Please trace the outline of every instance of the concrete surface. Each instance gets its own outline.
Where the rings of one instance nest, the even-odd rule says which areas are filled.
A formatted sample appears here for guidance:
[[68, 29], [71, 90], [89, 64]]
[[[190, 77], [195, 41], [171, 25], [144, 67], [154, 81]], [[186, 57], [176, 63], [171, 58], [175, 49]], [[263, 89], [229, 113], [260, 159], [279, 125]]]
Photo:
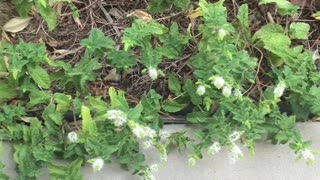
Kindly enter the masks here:
[[[187, 158], [188, 152], [183, 152], [180, 154], [176, 151], [169, 154], [167, 163], [159, 172], [153, 173], [158, 180], [243, 180], [302, 180], [320, 180], [320, 162], [318, 156], [316, 159], [316, 164], [311, 167], [307, 166], [303, 160], [296, 162], [294, 153], [289, 149], [288, 145], [272, 145], [265, 142], [258, 142], [256, 149], [256, 156], [253, 160], [249, 155], [245, 148], [243, 148], [245, 158], [234, 165], [229, 164], [228, 154], [225, 150], [221, 151], [215, 156], [206, 157], [198, 162], [194, 168], [190, 169], [188, 167]], [[82, 168], [83, 180], [136, 180], [141, 179], [137, 176], [132, 176], [130, 172], [121, 170], [117, 164], [106, 165], [102, 171], [93, 174], [90, 164]], [[313, 142], [312, 150], [320, 151], [320, 123], [304, 123], [297, 125], [305, 140], [311, 139]], [[6, 165], [5, 169], [5, 173], [11, 177], [11, 179], [15, 179], [14, 164], [12, 161], [12, 149], [9, 143], [4, 143], [3, 148], [3, 161]], [[151, 151], [145, 152], [150, 165], [159, 161], [158, 154]], [[165, 129], [171, 132], [178, 131], [184, 128], [183, 125], [168, 125]], [[48, 173], [45, 169], [40, 179], [44, 180], [49, 179]]]

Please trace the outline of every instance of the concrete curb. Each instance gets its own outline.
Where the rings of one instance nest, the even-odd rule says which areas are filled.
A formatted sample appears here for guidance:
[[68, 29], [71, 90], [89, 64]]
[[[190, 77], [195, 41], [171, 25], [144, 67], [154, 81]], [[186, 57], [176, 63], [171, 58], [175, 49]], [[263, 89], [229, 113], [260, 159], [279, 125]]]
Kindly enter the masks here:
[[[187, 158], [188, 152], [182, 152], [181, 154], [176, 151], [170, 153], [168, 157], [168, 161], [159, 172], [154, 173], [155, 177], [160, 180], [193, 180], [197, 179], [202, 180], [257, 180], [255, 179], [264, 180], [300, 180], [305, 179], [312, 180], [316, 180], [320, 179], [320, 163], [319, 158], [316, 158], [316, 164], [310, 167], [306, 165], [304, 161], [295, 162], [295, 154], [289, 149], [288, 145], [272, 145], [266, 142], [258, 142], [256, 148], [256, 156], [253, 160], [249, 155], [248, 151], [243, 147], [245, 158], [233, 166], [229, 162], [227, 151], [223, 150], [216, 155], [211, 157], [205, 156], [203, 160], [198, 161], [195, 167], [191, 169], [188, 168]], [[136, 180], [141, 178], [134, 176], [129, 172], [120, 169], [116, 163], [110, 165], [106, 165], [102, 171], [93, 174], [90, 164], [82, 168], [83, 180]], [[320, 123], [304, 123], [296, 125], [306, 140], [310, 139], [313, 143], [312, 150], [320, 151]], [[6, 166], [4, 172], [12, 179], [16, 179], [16, 176], [12, 159], [12, 148], [10, 144], [5, 142], [3, 145], [3, 161]], [[152, 164], [159, 162], [158, 154], [154, 151], [150, 150], [145, 152], [148, 163]], [[164, 128], [170, 132], [178, 131], [183, 129], [185, 125], [168, 125]], [[43, 173], [39, 179], [45, 180], [50, 179], [47, 170], [43, 170]]]

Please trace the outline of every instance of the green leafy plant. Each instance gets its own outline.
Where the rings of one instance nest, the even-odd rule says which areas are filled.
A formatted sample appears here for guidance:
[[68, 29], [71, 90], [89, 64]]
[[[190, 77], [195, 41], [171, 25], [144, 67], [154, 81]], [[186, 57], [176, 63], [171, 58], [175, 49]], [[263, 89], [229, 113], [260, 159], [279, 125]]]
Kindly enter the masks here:
[[[282, 25], [271, 23], [265, 25], [253, 33], [250, 31], [249, 14], [249, 7], [246, 3], [239, 7], [235, 22], [229, 22], [224, 0], [213, 3], [200, 0], [199, 5], [188, 17], [196, 20], [198, 24], [194, 28], [198, 34], [192, 35], [189, 31], [182, 33], [175, 22], [167, 26], [156, 21], [145, 22], [139, 19], [133, 20], [132, 25], [124, 30], [121, 47], [116, 50], [114, 41], [98, 29], [93, 29], [87, 37], [79, 43], [86, 50], [79, 62], [72, 65], [63, 61], [52, 61], [46, 54], [45, 46], [21, 42], [15, 46], [9, 45], [1, 46], [0, 57], [0, 101], [4, 104], [0, 108], [0, 117], [1, 135], [13, 143], [15, 160], [19, 179], [35, 179], [39, 177], [41, 168], [48, 167], [51, 179], [81, 179], [80, 168], [85, 163], [92, 164], [93, 172], [102, 170], [104, 164], [116, 162], [125, 170], [130, 170], [146, 179], [153, 179], [152, 172], [160, 168], [167, 160], [167, 153], [176, 148], [180, 151], [187, 148], [191, 151], [188, 157], [189, 167], [195, 166], [197, 161], [202, 158], [204, 152], [215, 156], [223, 147], [229, 151], [231, 163], [235, 163], [244, 156], [240, 147], [240, 143], [248, 148], [253, 157], [255, 153], [255, 142], [262, 139], [267, 133], [267, 140], [274, 144], [287, 144], [297, 155], [297, 159], [304, 158], [308, 164], [313, 165], [315, 152], [311, 150], [311, 142], [304, 140], [295, 127], [296, 121], [307, 121], [311, 115], [320, 116], [320, 90], [319, 86], [320, 78], [313, 54], [294, 42], [307, 40], [310, 29], [309, 25], [304, 23], [291, 23], [286, 30]], [[99, 70], [111, 67], [118, 72], [129, 71], [138, 66], [143, 67], [140, 73], [148, 73], [150, 82], [167, 81], [168, 98], [162, 96], [153, 89], [143, 94], [138, 102], [128, 102], [126, 92], [110, 86], [107, 93], [103, 97], [90, 95], [88, 91], [88, 83], [96, 81]], [[190, 128], [195, 127], [192, 138], [187, 135], [187, 131], [168, 133], [163, 130], [164, 122], [160, 114], [173, 115], [187, 109], [186, 118]], [[192, 78], [182, 78], [173, 73], [165, 73], [161, 71], [162, 63], [173, 63], [182, 58], [187, 47], [192, 45], [196, 49], [190, 56], [188, 64], [192, 70]], [[298, 10], [287, 1], [263, 1], [259, 4], [275, 3], [281, 15], [291, 15]], [[50, 8], [47, 1], [14, 1], [20, 13], [28, 13], [32, 5]], [[153, 165], [148, 165], [142, 150], [152, 148], [158, 151], [160, 161]], [[159, 13], [163, 7], [170, 5], [169, 1], [152, 1], [149, 9]], [[189, 1], [173, 1], [172, 4], [183, 10], [188, 6]], [[59, 166], [54, 159], [62, 159], [70, 162]], [[285, 103], [293, 112], [284, 112], [281, 107]], [[1, 179], [9, 179], [4, 174], [0, 174]], [[257, 58], [257, 50], [262, 57]], [[22, 11], [22, 4], [27, 8]], [[265, 67], [261, 72], [262, 62]]]

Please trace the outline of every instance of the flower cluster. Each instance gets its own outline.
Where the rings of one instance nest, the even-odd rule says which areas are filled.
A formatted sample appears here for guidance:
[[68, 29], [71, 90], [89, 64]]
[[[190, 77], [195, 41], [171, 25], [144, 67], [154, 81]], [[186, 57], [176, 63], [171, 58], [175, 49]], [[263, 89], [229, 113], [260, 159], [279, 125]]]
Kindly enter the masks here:
[[113, 121], [116, 127], [120, 127], [125, 123], [127, 122], [127, 117], [126, 113], [122, 112], [124, 111], [118, 110], [109, 110], [108, 109], [107, 114], [108, 119]]
[[241, 133], [237, 131], [234, 131], [233, 133], [228, 136], [228, 140], [232, 143], [233, 143], [238, 140], [240, 139], [241, 135]]
[[305, 150], [300, 151], [301, 156], [309, 163], [307, 164], [312, 164], [314, 162], [315, 158], [313, 153], [308, 149], [303, 149]]
[[70, 132], [69, 134], [68, 132], [67, 138], [68, 136], [68, 140], [72, 143], [77, 143], [78, 141], [78, 136], [76, 132]]
[[152, 80], [153, 80], [157, 79], [158, 75], [158, 72], [156, 68], [151, 67], [151, 68], [148, 69], [148, 73]]
[[276, 98], [280, 98], [283, 94], [285, 90], [286, 86], [284, 82], [280, 82], [275, 88], [273, 92], [274, 93], [274, 97]]
[[241, 150], [236, 144], [232, 143], [231, 143], [229, 147], [229, 151], [230, 163], [233, 164], [234, 164], [239, 160], [243, 158], [243, 154]]
[[200, 96], [204, 95], [206, 91], [206, 90], [205, 86], [201, 85], [200, 84], [197, 88], [196, 93], [197, 94]]
[[146, 126], [141, 125], [132, 121], [131, 120], [129, 126], [131, 129], [133, 134], [139, 139], [154, 139], [152, 138], [156, 137], [156, 131]]
[[192, 156], [190, 158], [189, 156], [188, 163], [189, 168], [190, 168], [194, 167], [196, 163], [196, 159]]
[[213, 155], [220, 151], [221, 149], [221, 144], [218, 142], [214, 142], [208, 149], [208, 153], [209, 155]]
[[[224, 79], [222, 77], [218, 76], [213, 76], [208, 79], [211, 80], [213, 85], [218, 89], [222, 89], [222, 94], [226, 97], [230, 97], [232, 93], [232, 88], [230, 86], [226, 85], [226, 83]], [[238, 98], [242, 97], [242, 94], [240, 90], [239, 89], [235, 89], [234, 92], [234, 96], [238, 97]]]
[[104, 164], [104, 163], [103, 159], [99, 158], [95, 158], [97, 159], [92, 159], [88, 161], [88, 162], [92, 163], [92, 167], [94, 172], [100, 171], [102, 168]]

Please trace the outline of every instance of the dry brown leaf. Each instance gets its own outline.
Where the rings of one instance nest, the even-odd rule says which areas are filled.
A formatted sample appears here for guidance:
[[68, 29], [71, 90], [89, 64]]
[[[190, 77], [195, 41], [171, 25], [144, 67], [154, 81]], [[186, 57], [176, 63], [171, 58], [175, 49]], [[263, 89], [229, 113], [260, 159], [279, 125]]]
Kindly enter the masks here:
[[29, 23], [32, 18], [30, 17], [25, 18], [17, 17], [15, 18], [13, 18], [6, 23], [3, 27], [2, 29], [5, 31], [9, 32], [14, 33], [21, 31], [27, 27]]
[[149, 14], [143, 11], [139, 10], [136, 10], [127, 15], [127, 17], [135, 16], [136, 17], [139, 19], [140, 19], [145, 22], [150, 22], [152, 20], [152, 16]]
[[192, 11], [192, 12], [189, 13], [187, 17], [191, 19], [193, 19], [197, 18], [201, 16], [203, 16], [201, 9], [197, 8], [197, 9]]
[[81, 22], [79, 18], [78, 17], [74, 18], [76, 17], [73, 17], [74, 21], [80, 29], [83, 29], [84, 27]]
[[12, 43], [9, 37], [6, 32], [2, 31], [2, 36], [5, 41], [12, 44]]

